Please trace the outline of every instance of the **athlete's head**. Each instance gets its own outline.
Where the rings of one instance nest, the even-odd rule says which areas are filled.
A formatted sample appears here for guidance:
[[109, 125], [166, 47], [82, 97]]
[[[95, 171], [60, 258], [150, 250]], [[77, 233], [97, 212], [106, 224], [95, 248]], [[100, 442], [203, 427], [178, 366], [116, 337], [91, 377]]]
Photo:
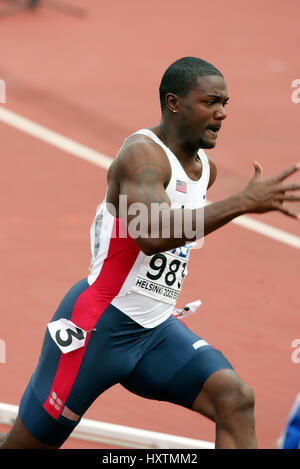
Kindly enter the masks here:
[[173, 120], [180, 135], [186, 142], [199, 147], [206, 148], [211, 148], [215, 146], [217, 134], [222, 120], [227, 116], [223, 109], [228, 100], [226, 84], [223, 75], [216, 67], [204, 60], [194, 57], [184, 57], [171, 64], [165, 72], [162, 78], [159, 90], [161, 107], [163, 115], [168, 114]]
[[188, 94], [191, 89], [197, 86], [197, 81], [199, 77], [215, 75], [224, 78], [221, 72], [214, 67], [213, 65], [202, 59], [194, 57], [184, 57], [177, 60], [168, 67], [163, 76], [161, 81], [159, 90], [161, 107], [162, 111], [164, 110], [166, 104], [165, 100], [167, 93], [173, 93], [183, 98]]

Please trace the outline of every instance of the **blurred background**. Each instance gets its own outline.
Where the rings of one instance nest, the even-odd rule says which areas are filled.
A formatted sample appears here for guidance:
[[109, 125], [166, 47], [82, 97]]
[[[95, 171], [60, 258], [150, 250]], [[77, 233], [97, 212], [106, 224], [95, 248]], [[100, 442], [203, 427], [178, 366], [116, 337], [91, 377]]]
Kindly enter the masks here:
[[[235, 0], [207, 2], [198, 0], [138, 0], [117, 1], [87, 0], [41, 1], [29, 8], [29, 2], [0, 1], [0, 79], [6, 83], [6, 102], [0, 106], [114, 159], [125, 137], [140, 128], [156, 125], [160, 119], [158, 88], [165, 69], [176, 59], [185, 56], [197, 56], [214, 64], [225, 76], [229, 94], [228, 117], [224, 123], [215, 148], [207, 153], [218, 166], [218, 178], [207, 198], [217, 201], [242, 189], [253, 174], [252, 160], [259, 160], [266, 176], [270, 176], [300, 161], [299, 150], [300, 103], [292, 101], [292, 82], [300, 77], [299, 53], [300, 35], [299, 25], [300, 5], [297, 0]], [[6, 363], [0, 363], [0, 402], [18, 404], [38, 357], [45, 327], [61, 299], [74, 282], [87, 275], [90, 260], [89, 230], [97, 206], [105, 194], [106, 170], [75, 157], [2, 121], [0, 125], [1, 158], [0, 193], [1, 224], [0, 241], [1, 262], [0, 277], [2, 287], [0, 337], [6, 344]], [[297, 248], [236, 225], [231, 224], [206, 238], [203, 249], [195, 251], [179, 304], [201, 298], [203, 305], [196, 316], [190, 316], [186, 322], [196, 332], [218, 348], [229, 358], [237, 372], [255, 390], [258, 443], [260, 447], [272, 449], [284, 425], [289, 411], [300, 386], [300, 365], [291, 360], [291, 342], [300, 335], [299, 318], [299, 243]], [[87, 416], [93, 419], [210, 441], [214, 440], [214, 425], [204, 418], [170, 404], [146, 401], [117, 386], [102, 395], [88, 411]], [[253, 218], [293, 235], [299, 241], [300, 223], [277, 212]], [[77, 442], [70, 441], [64, 447], [98, 447]]]

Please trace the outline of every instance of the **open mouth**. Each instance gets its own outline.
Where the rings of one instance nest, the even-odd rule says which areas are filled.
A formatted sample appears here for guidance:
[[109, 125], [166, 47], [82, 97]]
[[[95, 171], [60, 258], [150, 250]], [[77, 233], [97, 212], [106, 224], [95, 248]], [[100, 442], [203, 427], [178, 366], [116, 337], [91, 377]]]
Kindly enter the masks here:
[[207, 127], [207, 132], [213, 137], [217, 137], [218, 133], [218, 130], [219, 132], [221, 126], [219, 125], [211, 125]]
[[207, 129], [207, 131], [211, 136], [216, 137], [217, 137], [219, 129], [213, 130], [215, 129]]

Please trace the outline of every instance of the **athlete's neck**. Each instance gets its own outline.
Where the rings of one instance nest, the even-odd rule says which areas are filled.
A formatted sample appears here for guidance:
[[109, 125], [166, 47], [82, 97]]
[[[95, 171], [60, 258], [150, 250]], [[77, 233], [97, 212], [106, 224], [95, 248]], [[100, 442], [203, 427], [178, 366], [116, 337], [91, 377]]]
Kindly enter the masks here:
[[161, 123], [159, 125], [152, 128], [150, 130], [155, 133], [160, 140], [169, 148], [182, 163], [190, 161], [198, 158], [198, 152], [199, 148], [189, 143], [182, 138], [179, 131], [172, 124], [167, 122], [162, 119]]

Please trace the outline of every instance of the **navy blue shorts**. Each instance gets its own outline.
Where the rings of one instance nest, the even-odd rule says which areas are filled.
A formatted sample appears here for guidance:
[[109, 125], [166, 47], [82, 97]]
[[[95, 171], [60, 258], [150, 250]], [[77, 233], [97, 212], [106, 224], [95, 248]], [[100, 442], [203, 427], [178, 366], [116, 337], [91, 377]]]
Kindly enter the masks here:
[[[61, 446], [73, 430], [89, 407], [99, 395], [112, 386], [119, 383], [132, 392], [146, 398], [175, 403], [190, 409], [206, 379], [218, 369], [233, 368], [222, 354], [192, 332], [178, 319], [172, 316], [158, 326], [150, 329], [141, 326], [105, 300], [84, 279], [78, 282], [67, 294], [57, 309], [52, 321], [64, 318], [71, 320], [74, 324], [88, 332], [84, 346], [68, 353], [62, 353], [47, 328], [39, 361], [20, 403], [19, 415], [27, 430], [40, 442], [57, 447]], [[68, 339], [70, 344], [73, 339], [72, 335]]]

